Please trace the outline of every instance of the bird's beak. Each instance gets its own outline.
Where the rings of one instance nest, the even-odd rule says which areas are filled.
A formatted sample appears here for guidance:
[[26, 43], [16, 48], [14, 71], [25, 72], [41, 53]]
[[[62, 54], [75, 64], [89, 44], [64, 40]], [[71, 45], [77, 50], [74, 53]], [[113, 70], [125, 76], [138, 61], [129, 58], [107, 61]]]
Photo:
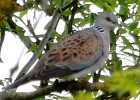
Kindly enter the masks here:
[[119, 23], [117, 22], [112, 22], [115, 26], [116, 27], [120, 28], [121, 27]]
[[121, 28], [121, 25], [118, 23], [116, 23], [116, 27]]

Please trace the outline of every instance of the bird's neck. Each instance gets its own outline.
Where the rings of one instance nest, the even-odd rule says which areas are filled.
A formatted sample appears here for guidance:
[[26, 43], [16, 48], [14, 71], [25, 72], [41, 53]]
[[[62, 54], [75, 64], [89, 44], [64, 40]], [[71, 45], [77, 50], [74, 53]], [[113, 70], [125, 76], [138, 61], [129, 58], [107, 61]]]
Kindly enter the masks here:
[[94, 25], [93, 28], [100, 33], [105, 33], [105, 32], [104, 28], [100, 25]]

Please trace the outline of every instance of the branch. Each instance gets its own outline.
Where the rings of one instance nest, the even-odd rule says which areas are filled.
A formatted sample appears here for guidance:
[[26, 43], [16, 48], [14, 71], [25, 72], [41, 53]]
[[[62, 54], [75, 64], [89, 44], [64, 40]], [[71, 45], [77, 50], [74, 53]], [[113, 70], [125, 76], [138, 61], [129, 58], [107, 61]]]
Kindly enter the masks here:
[[57, 79], [54, 83], [54, 85], [50, 85], [43, 88], [39, 88], [38, 90], [31, 92], [21, 92], [9, 91], [11, 92], [7, 91], [4, 91], [0, 93], [0, 100], [30, 100], [40, 97], [47, 95], [50, 95], [50, 93], [55, 92], [62, 92], [63, 90], [68, 91], [70, 91], [70, 93], [75, 93], [77, 91], [81, 90], [85, 90], [89, 92], [94, 92], [103, 91], [103, 94], [97, 96], [99, 97], [95, 98], [101, 100], [107, 99], [112, 100], [124, 100], [121, 98], [128, 98], [126, 99], [128, 100], [129, 97], [130, 99], [130, 95], [129, 92], [126, 91], [121, 97], [118, 97], [118, 89], [111, 91], [110, 92], [110, 87], [112, 83], [108, 82], [101, 83], [99, 82], [92, 83], [73, 81], [75, 80], [71, 81], [60, 82], [59, 83]]
[[52, 92], [60, 92], [64, 90], [68, 91], [72, 91], [70, 92], [74, 91], [83, 90], [92, 91], [96, 91], [100, 89], [100, 90], [104, 90], [106, 89], [107, 91], [108, 85], [105, 83], [86, 83], [74, 81], [68, 81], [59, 83], [57, 80], [54, 84], [54, 85], [49, 86], [42, 88], [41, 88], [35, 91], [26, 93], [24, 92], [17, 92], [17, 93], [13, 91], [9, 92], [4, 91], [1, 93], [0, 94], [0, 100], [29, 100], [39, 97], [49, 94]]
[[73, 7], [70, 20], [69, 19], [68, 30], [69, 35], [72, 31], [73, 32], [72, 26], [75, 14], [78, 7], [77, 8], [77, 4], [76, 2], [73, 6]]
[[5, 29], [3, 28], [1, 28], [1, 32], [0, 41], [0, 62], [3, 62], [1, 58], [1, 51], [4, 40], [5, 34]]
[[36, 44], [38, 44], [39, 46], [40, 41], [36, 35], [30, 21], [28, 19], [27, 22], [27, 27], [30, 33], [33, 35], [34, 39], [36, 39]]
[[72, 6], [78, 2], [78, 0], [73, 0], [72, 2], [68, 4], [63, 7], [62, 6], [62, 11], [63, 11]]

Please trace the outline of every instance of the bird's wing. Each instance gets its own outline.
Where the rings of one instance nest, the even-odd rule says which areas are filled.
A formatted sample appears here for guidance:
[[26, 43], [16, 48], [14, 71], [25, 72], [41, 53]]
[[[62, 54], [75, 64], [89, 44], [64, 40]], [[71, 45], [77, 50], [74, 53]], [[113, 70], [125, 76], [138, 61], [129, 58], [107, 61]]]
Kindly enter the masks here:
[[[46, 53], [44, 57], [41, 59], [40, 60], [33, 70], [34, 71], [31, 77], [30, 75], [31, 80], [32, 79], [36, 78], [37, 79], [43, 79], [48, 78], [65, 76], [73, 73], [84, 69], [89, 67], [95, 63], [100, 57], [102, 54], [103, 42], [100, 36], [94, 33], [93, 32], [91, 29], [87, 29], [85, 30], [76, 32], [76, 33], [67, 36], [57, 43], [49, 52], [50, 53]], [[29, 72], [32, 73], [32, 72], [33, 71]]]

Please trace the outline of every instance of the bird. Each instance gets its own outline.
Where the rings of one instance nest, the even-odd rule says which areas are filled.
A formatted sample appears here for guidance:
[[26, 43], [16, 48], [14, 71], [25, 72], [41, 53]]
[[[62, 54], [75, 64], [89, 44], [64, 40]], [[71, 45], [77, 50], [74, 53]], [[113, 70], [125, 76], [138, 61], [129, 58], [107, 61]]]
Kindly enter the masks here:
[[32, 70], [26, 74], [22, 77], [18, 79], [13, 83], [4, 88], [6, 89], [4, 90], [14, 89], [21, 85], [22, 85], [31, 81], [38, 80], [44, 80], [52, 78], [59, 78], [68, 77], [66, 78], [73, 80], [71, 79], [79, 78], [89, 73], [95, 72], [96, 70], [101, 69], [104, 65], [108, 58], [109, 53], [110, 37], [109, 31], [119, 25], [117, 16], [111, 12], [105, 11], [101, 13], [96, 17], [94, 24], [91, 28], [83, 29], [85, 30], [76, 31], [75, 33], [66, 35], [66, 36], [59, 41], [47, 52], [42, 56]]

